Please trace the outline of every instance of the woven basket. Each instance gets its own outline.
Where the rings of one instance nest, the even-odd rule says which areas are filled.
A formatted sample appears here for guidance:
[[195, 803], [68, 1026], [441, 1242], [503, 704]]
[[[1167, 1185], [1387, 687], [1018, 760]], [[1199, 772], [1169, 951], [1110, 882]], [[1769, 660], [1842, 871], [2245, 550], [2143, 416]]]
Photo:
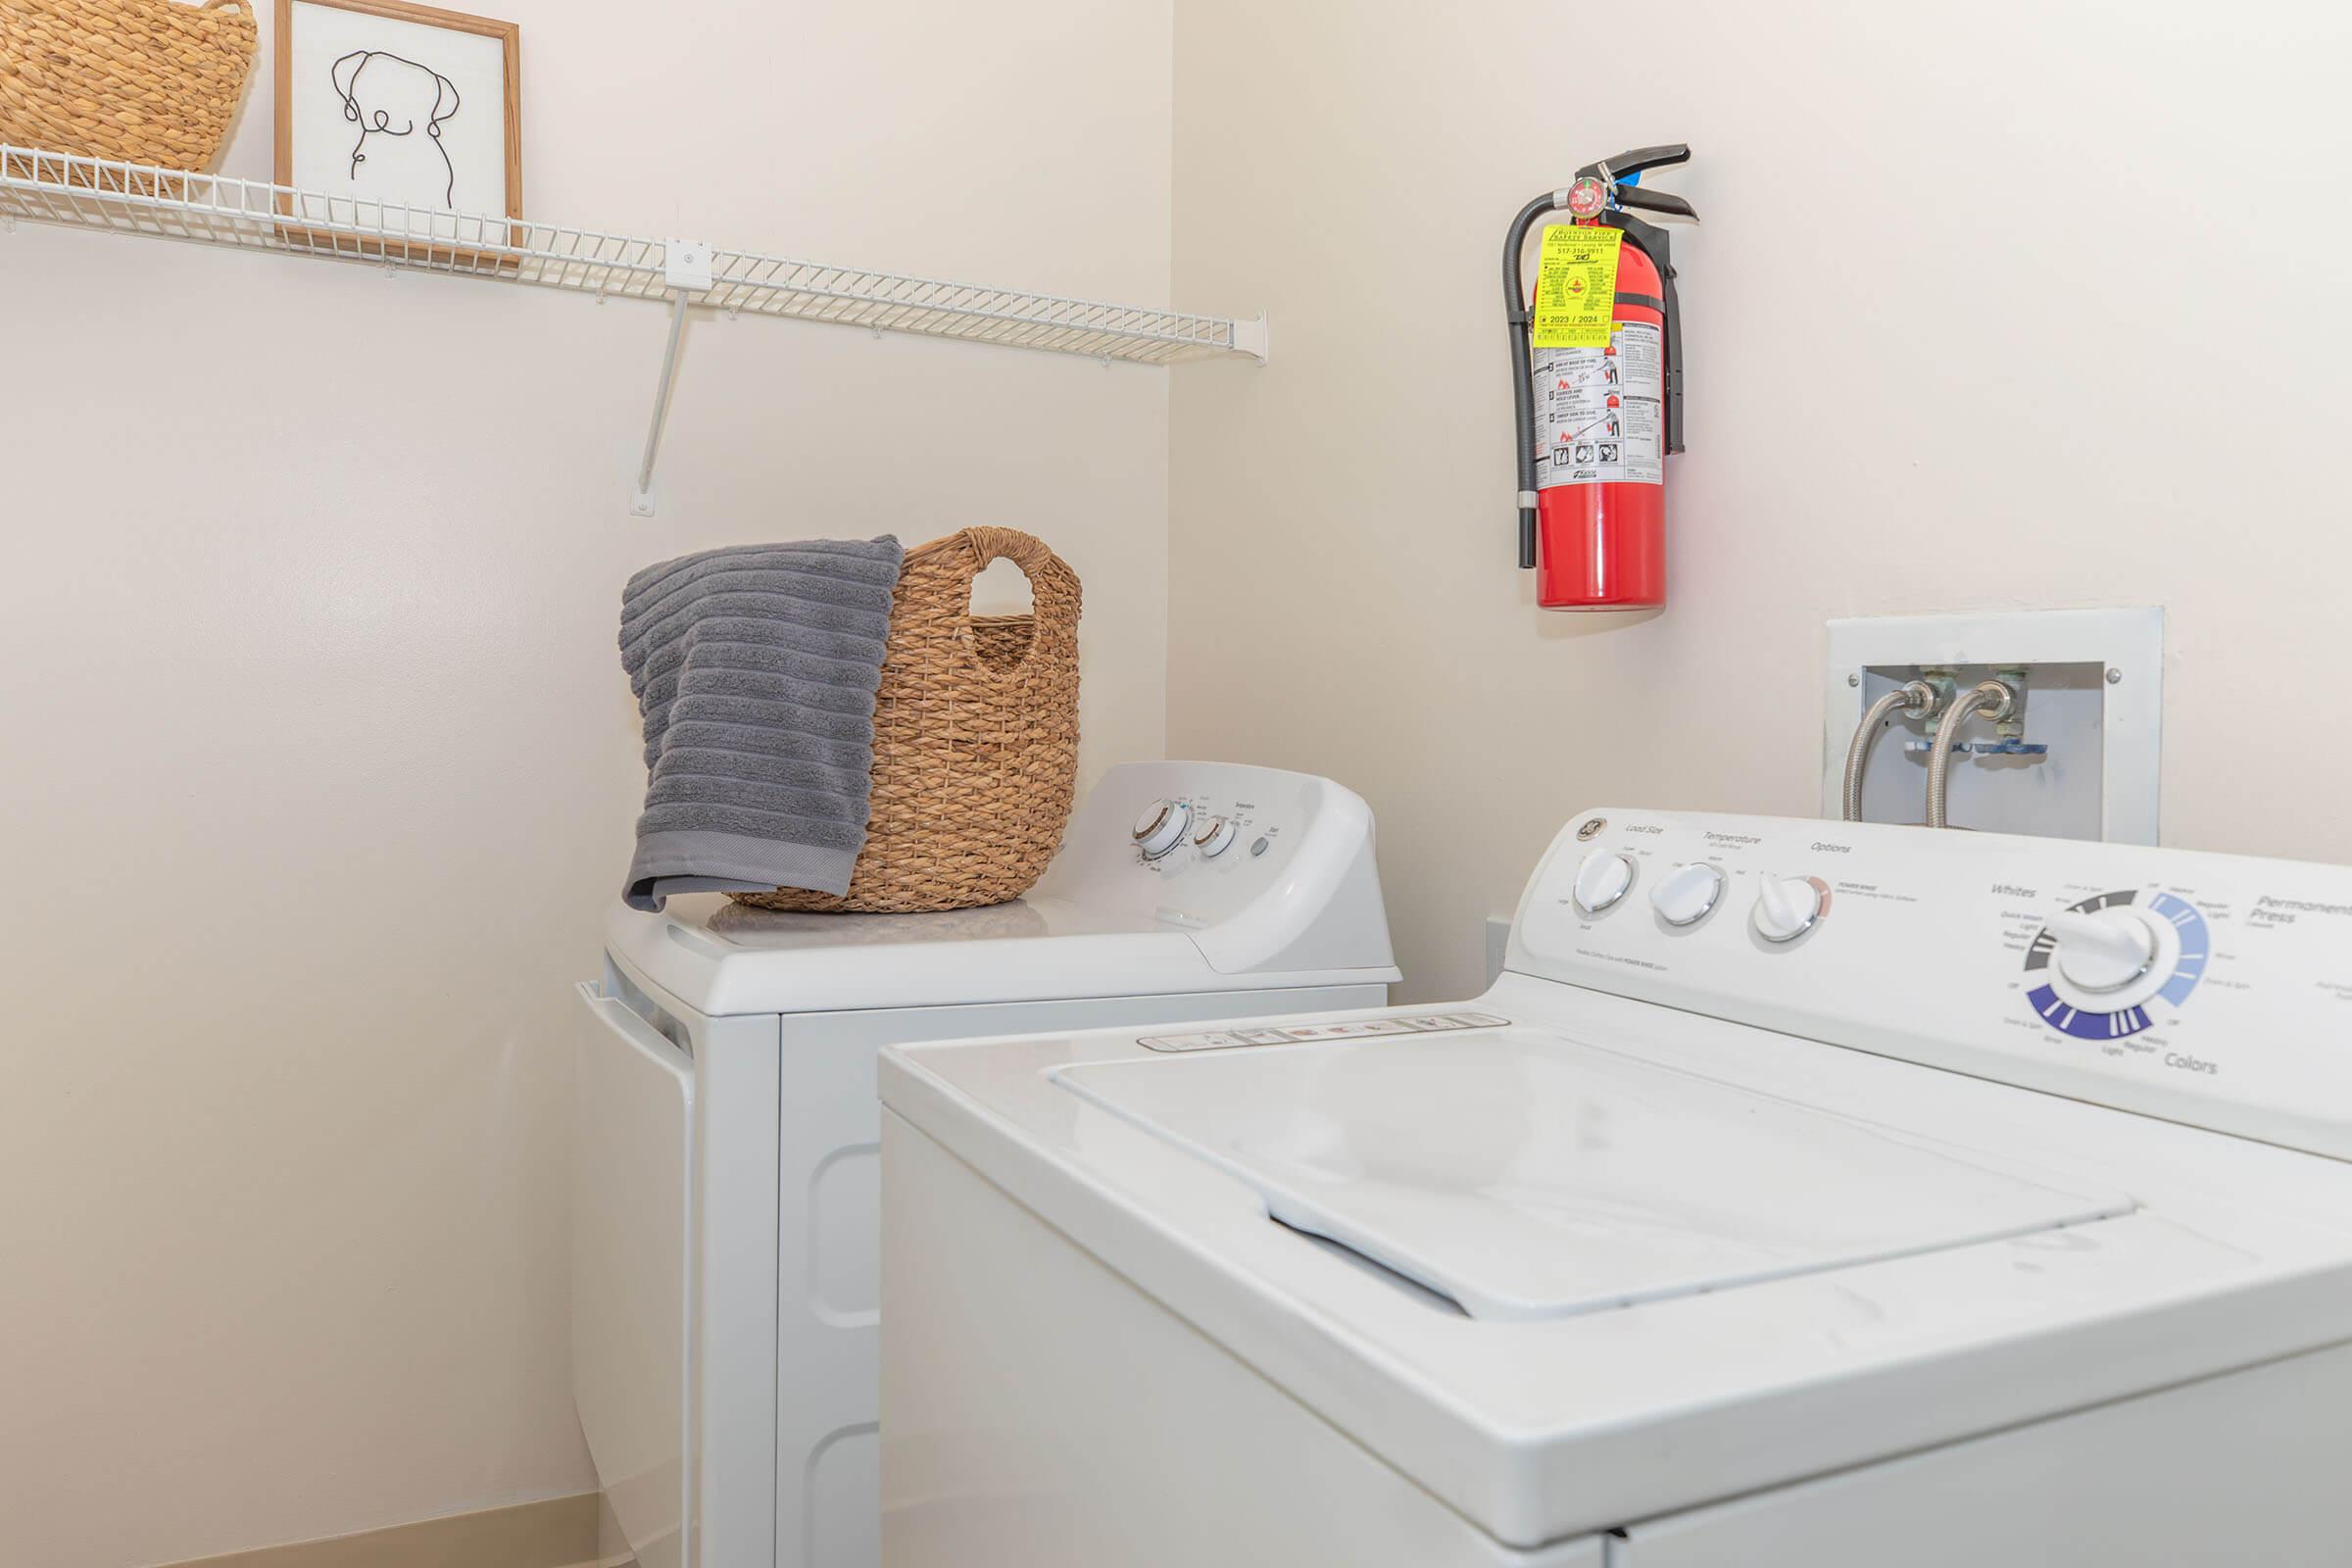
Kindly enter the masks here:
[[[929, 911], [987, 906], [1017, 898], [1037, 880], [1058, 847], [1073, 801], [1077, 740], [1079, 579], [1042, 541], [1016, 530], [977, 526], [909, 551], [895, 595], [876, 709], [871, 808], [866, 840], [846, 894], [840, 898], [795, 889], [732, 895], [741, 903], [781, 910]], [[1031, 581], [1033, 613], [1013, 616], [975, 616], [969, 609], [973, 579], [999, 557], [1012, 560]]]
[[[241, 101], [256, 51], [257, 29], [249, 0], [207, 0], [200, 6], [169, 0], [0, 0], [0, 143], [183, 171], [203, 171], [213, 162]], [[12, 172], [30, 178], [30, 160], [11, 158]], [[133, 175], [127, 183], [145, 190], [165, 181]], [[122, 189], [124, 178], [111, 174], [102, 183]], [[75, 170], [75, 182], [91, 183], [88, 171]]]

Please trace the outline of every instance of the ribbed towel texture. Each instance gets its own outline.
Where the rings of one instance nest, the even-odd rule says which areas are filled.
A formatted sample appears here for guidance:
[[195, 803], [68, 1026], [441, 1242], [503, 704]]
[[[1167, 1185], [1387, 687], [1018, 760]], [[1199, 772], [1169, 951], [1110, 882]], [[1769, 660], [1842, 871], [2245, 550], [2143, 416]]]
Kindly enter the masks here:
[[763, 891], [792, 886], [839, 896], [847, 889], [867, 829], [875, 698], [904, 550], [894, 537], [730, 547], [682, 557], [638, 571], [624, 589], [619, 642], [622, 661], [641, 708], [649, 786], [623, 900], [633, 907], [658, 910], [669, 895], [695, 891]]

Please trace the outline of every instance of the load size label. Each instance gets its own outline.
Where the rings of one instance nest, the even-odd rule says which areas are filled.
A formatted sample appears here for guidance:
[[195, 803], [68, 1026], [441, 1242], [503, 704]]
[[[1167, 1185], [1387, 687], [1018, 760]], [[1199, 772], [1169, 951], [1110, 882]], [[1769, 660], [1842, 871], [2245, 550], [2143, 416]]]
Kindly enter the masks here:
[[1636, 322], [1611, 322], [1605, 343], [1597, 347], [1532, 347], [1531, 376], [1536, 397], [1538, 488], [1590, 483], [1662, 483], [1663, 334], [1658, 325]]

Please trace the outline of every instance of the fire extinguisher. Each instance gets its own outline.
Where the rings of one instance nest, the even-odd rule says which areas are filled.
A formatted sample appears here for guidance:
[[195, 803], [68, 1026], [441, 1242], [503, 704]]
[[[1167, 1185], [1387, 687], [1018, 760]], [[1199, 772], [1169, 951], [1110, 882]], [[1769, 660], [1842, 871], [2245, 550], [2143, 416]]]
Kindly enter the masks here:
[[[1509, 229], [1503, 260], [1518, 446], [1519, 565], [1539, 569], [1538, 599], [1546, 610], [1622, 610], [1653, 607], [1664, 603], [1664, 457], [1683, 450], [1681, 318], [1668, 234], [1626, 209], [1696, 219], [1684, 199], [1639, 186], [1642, 171], [1689, 161], [1687, 144], [1639, 148], [1579, 170], [1571, 186], [1540, 195], [1520, 212]], [[1529, 231], [1545, 214], [1566, 211], [1571, 224], [1546, 233], [1538, 286], [1532, 296], [1524, 279], [1523, 253]]]

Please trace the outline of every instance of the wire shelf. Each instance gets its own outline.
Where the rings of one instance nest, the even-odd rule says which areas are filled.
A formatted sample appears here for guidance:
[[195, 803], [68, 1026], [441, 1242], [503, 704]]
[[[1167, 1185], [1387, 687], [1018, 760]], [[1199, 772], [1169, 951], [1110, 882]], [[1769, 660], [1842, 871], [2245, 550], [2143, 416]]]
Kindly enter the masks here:
[[[669, 242], [539, 221], [430, 211], [240, 179], [0, 145], [0, 218], [416, 270], [461, 274], [608, 297], [671, 299], [664, 264]], [[696, 303], [729, 313], [806, 319], [1102, 359], [1163, 365], [1216, 358], [1264, 359], [1264, 324], [912, 276], [722, 249], [712, 253], [710, 286], [696, 292]]]

